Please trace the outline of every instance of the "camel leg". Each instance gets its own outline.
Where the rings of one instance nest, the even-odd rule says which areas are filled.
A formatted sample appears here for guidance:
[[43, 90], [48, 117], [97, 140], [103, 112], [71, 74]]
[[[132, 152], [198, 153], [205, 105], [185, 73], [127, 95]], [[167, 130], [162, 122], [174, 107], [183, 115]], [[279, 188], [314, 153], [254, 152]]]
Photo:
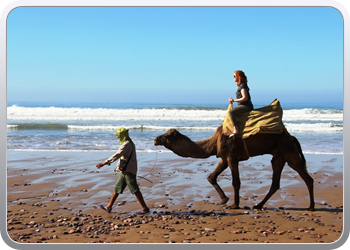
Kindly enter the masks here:
[[287, 161], [288, 165], [297, 172], [304, 181], [306, 184], [309, 192], [310, 200], [310, 205], [308, 209], [307, 207], [307, 211], [314, 211], [315, 204], [314, 199], [314, 181], [307, 171], [306, 166], [301, 163], [301, 162], [296, 163], [295, 161]]
[[217, 182], [217, 178], [228, 166], [228, 165], [224, 163], [222, 159], [221, 159], [214, 171], [207, 177], [207, 179], [213, 186], [219, 195], [222, 201], [221, 200], [221, 204], [225, 204], [227, 203], [229, 199], [225, 194], [224, 192], [218, 184]]
[[271, 196], [280, 188], [280, 184], [281, 174], [283, 169], [286, 162], [284, 158], [281, 156], [273, 157], [273, 158], [271, 161], [271, 162], [273, 170], [272, 184], [268, 193], [264, 199], [257, 205], [253, 206], [254, 209], [261, 209]]
[[241, 184], [239, 174], [239, 170], [238, 165], [239, 167], [239, 162], [236, 160], [234, 160], [230, 159], [229, 164], [230, 170], [231, 168], [232, 180], [232, 185], [234, 189], [234, 202], [230, 207], [233, 209], [239, 209], [239, 203], [240, 201], [239, 192]]

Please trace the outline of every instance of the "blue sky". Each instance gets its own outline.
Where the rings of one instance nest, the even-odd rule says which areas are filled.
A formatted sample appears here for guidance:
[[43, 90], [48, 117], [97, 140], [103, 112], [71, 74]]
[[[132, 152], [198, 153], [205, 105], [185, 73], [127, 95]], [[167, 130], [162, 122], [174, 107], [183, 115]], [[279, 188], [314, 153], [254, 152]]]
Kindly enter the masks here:
[[154, 7], [19, 7], [10, 13], [7, 20], [7, 101], [39, 101], [130, 102], [145, 103], [149, 102], [184, 103], [228, 103], [229, 96], [234, 96], [237, 88], [232, 79], [233, 72], [238, 69], [243, 70], [247, 75], [253, 103], [269, 103], [277, 97], [282, 102], [343, 102], [343, 20], [340, 12], [330, 7]]

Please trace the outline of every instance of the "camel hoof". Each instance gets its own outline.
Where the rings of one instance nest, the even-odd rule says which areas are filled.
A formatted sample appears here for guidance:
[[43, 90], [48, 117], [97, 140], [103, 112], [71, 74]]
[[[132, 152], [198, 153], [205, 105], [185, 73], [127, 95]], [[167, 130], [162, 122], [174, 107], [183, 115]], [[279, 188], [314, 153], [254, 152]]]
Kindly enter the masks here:
[[262, 210], [262, 206], [256, 205], [252, 207], [254, 208], [252, 209]]
[[229, 206], [225, 207], [228, 209], [240, 209], [240, 207], [234, 204]]
[[312, 207], [311, 207], [306, 210], [307, 211], [314, 211], [316, 210]]
[[227, 203], [229, 199], [228, 197], [224, 197], [226, 198], [222, 198], [221, 204], [223, 205]]

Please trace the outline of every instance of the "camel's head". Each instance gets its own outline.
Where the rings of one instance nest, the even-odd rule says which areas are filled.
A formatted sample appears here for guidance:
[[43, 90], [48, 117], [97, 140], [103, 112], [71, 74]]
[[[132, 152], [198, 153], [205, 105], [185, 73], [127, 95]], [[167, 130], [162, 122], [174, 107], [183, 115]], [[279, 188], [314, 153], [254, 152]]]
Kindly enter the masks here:
[[172, 146], [171, 145], [172, 143], [177, 137], [180, 133], [175, 129], [169, 129], [167, 132], [161, 135], [157, 136], [154, 140], [154, 144], [155, 146], [162, 145], [166, 147]]

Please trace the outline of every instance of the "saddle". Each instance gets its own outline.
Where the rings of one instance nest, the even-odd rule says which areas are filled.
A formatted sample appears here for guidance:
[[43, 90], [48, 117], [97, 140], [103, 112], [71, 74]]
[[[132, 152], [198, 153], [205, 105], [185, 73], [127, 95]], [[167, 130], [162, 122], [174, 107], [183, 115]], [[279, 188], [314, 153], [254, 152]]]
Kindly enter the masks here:
[[[285, 128], [282, 121], [283, 111], [280, 104], [279, 100], [275, 99], [270, 105], [256, 109], [250, 111], [236, 116], [237, 121], [240, 134], [242, 135], [242, 140], [252, 135], [259, 134], [279, 134], [283, 132]], [[230, 103], [228, 107], [227, 112], [223, 121], [223, 135], [229, 136], [233, 131], [233, 126], [228, 113], [232, 108], [232, 103]]]

